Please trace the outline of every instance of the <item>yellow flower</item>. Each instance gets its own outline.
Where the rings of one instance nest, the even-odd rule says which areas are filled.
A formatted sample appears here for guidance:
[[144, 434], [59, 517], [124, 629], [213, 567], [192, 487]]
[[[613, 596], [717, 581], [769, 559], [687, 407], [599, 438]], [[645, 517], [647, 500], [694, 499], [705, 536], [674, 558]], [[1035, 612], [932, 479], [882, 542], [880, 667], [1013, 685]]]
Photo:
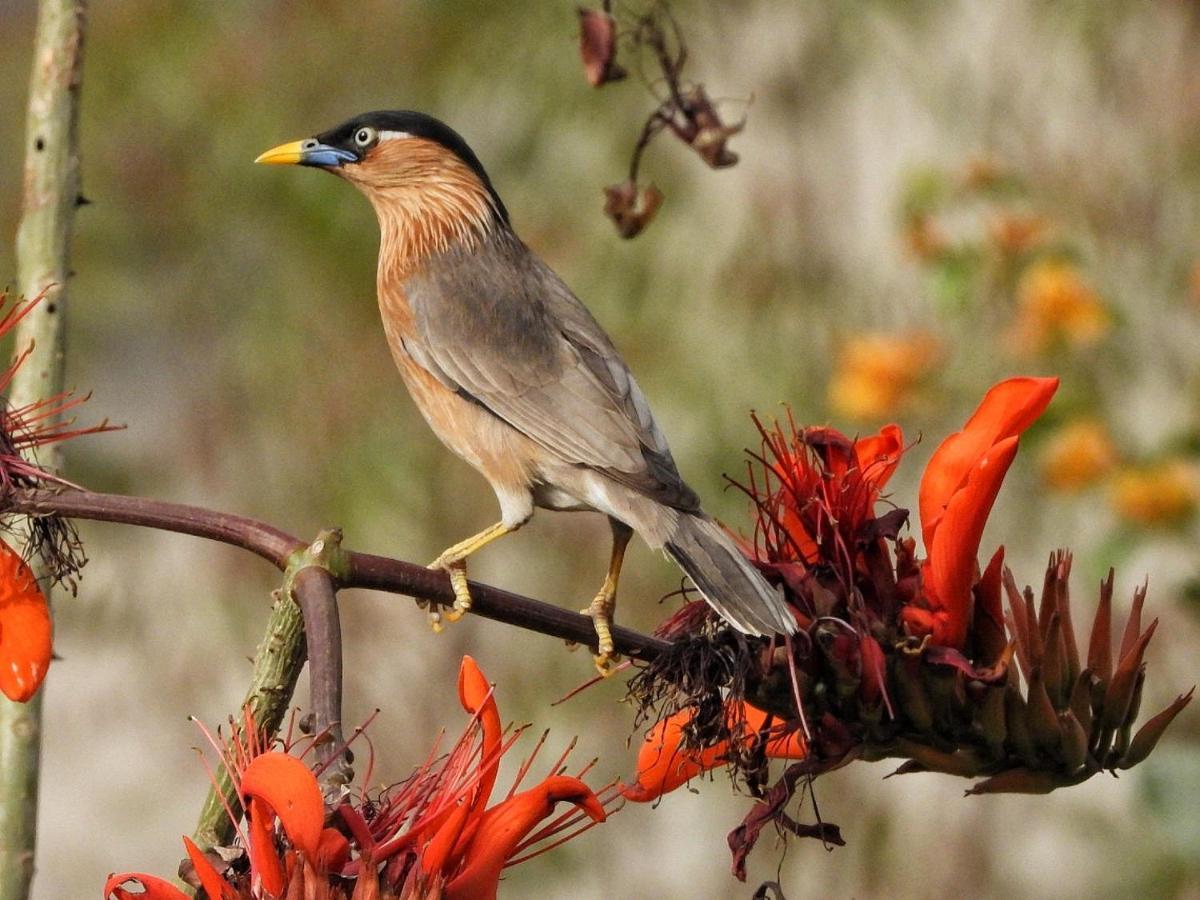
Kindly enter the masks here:
[[1040, 469], [1043, 480], [1052, 489], [1067, 491], [1076, 491], [1096, 483], [1112, 469], [1117, 460], [1116, 448], [1104, 423], [1093, 419], [1077, 419], [1066, 424], [1055, 433], [1041, 453]]
[[1183, 459], [1172, 459], [1151, 465], [1123, 470], [1115, 477], [1113, 503], [1118, 513], [1131, 523], [1146, 526], [1179, 524], [1194, 514], [1200, 499], [1200, 486], [1195, 465]]
[[1111, 325], [1111, 317], [1098, 295], [1072, 264], [1060, 261], [1047, 260], [1032, 265], [1023, 274], [1017, 288], [1017, 318], [1014, 330], [1019, 349], [1034, 353], [1041, 352], [1061, 341], [1077, 347], [1093, 345], [1106, 335]]
[[938, 342], [931, 336], [922, 332], [900, 337], [880, 334], [855, 337], [845, 343], [839, 352], [835, 371], [828, 388], [829, 404], [836, 414], [856, 420], [879, 420], [891, 416], [909, 403], [921, 379], [930, 372], [939, 354]]

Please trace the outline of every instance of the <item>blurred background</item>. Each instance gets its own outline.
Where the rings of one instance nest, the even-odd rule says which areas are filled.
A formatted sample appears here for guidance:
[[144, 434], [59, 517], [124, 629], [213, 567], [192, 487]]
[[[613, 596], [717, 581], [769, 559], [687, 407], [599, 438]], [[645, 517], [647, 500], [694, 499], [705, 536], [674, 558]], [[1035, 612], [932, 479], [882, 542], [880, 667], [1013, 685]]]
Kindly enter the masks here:
[[[896, 420], [915, 443], [893, 483], [893, 502], [913, 509], [923, 462], [996, 380], [1017, 373], [1061, 375], [1059, 398], [1021, 447], [980, 551], [1004, 542], [1018, 581], [1037, 583], [1052, 548], [1074, 548], [1076, 619], [1091, 615], [1098, 579], [1114, 564], [1122, 606], [1148, 576], [1151, 614], [1162, 617], [1143, 709], [1157, 709], [1198, 679], [1197, 453], [1200, 429], [1200, 11], [1183, 2], [809, 2], [675, 3], [691, 51], [688, 72], [748, 125], [731, 143], [741, 163], [717, 172], [667, 135], [650, 148], [641, 173], [667, 195], [657, 218], [636, 241], [621, 241], [602, 214], [602, 186], [624, 179], [632, 146], [653, 100], [636, 78], [594, 91], [583, 80], [571, 2], [162, 2], [126, 0], [91, 7], [81, 116], [84, 194], [73, 250], [68, 383], [94, 394], [82, 418], [127, 423], [127, 430], [72, 443], [67, 475], [88, 487], [202, 504], [262, 518], [303, 537], [340, 524], [350, 547], [421, 562], [496, 519], [487, 484], [436, 443], [405, 394], [385, 348], [374, 300], [377, 227], [365, 199], [321, 172], [253, 167], [257, 153], [374, 108], [417, 107], [458, 127], [488, 167], [520, 233], [590, 305], [643, 383], [686, 477], [729, 526], [749, 524], [745, 501], [724, 486], [756, 441], [749, 410], [862, 433]], [[817, 782], [823, 818], [841, 824], [848, 848], [761, 840], [744, 886], [731, 878], [725, 836], [749, 808], [720, 775], [651, 807], [628, 807], [607, 825], [509, 873], [508, 897], [749, 896], [758, 883], [780, 876], [789, 896], [1200, 896], [1200, 721], [1188, 709], [1146, 765], [1048, 796], [961, 798], [965, 783], [930, 774], [883, 781], [888, 765], [858, 765]], [[57, 603], [57, 661], [49, 678], [36, 898], [95, 896], [110, 870], [173, 873], [207, 787], [189, 714], [215, 726], [240, 703], [277, 577], [252, 556], [194, 539], [110, 525], [82, 526], [90, 561], [78, 597]], [[382, 710], [371, 729], [380, 783], [405, 777], [444, 726], [453, 735], [465, 722], [453, 690], [460, 655], [469, 651], [497, 684], [502, 716], [553, 729], [545, 765], [576, 734], [578, 764], [599, 755], [599, 778], [632, 774], [631, 719], [619, 677], [553, 709], [549, 704], [592, 674], [587, 652], [568, 653], [559, 642], [470, 617], [436, 638], [409, 600], [366, 592], [343, 593], [348, 724]], [[472, 577], [577, 609], [592, 597], [607, 564], [608, 528], [600, 516], [540, 513], [527, 528], [472, 559]], [[0, 283], [12, 281], [34, 3], [0, 0]], [[619, 621], [648, 631], [668, 611], [656, 601], [680, 584], [675, 568], [636, 544], [626, 564]]]

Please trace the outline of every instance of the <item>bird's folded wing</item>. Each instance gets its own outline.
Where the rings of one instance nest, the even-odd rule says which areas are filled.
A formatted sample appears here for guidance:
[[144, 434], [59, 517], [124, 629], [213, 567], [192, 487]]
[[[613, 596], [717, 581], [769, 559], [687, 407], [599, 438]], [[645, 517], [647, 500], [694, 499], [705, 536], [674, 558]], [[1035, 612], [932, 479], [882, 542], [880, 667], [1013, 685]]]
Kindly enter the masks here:
[[683, 509], [697, 508], [698, 500], [682, 480], [639, 386], [594, 318], [554, 273], [513, 238], [511, 244], [446, 254], [406, 281], [405, 288], [415, 324], [404, 345], [414, 360], [449, 387], [477, 402], [565, 461], [603, 471], [636, 490]]

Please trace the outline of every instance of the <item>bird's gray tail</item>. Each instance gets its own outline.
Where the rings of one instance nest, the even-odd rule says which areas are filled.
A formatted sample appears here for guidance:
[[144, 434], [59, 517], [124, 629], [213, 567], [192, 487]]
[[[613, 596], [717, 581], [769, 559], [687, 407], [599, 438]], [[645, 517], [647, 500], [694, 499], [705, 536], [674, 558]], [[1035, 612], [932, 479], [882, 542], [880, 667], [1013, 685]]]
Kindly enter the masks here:
[[795, 620], [780, 593], [771, 587], [716, 522], [706, 516], [681, 513], [672, 532], [662, 548], [687, 574], [708, 603], [735, 628], [748, 635], [792, 634], [796, 631]]

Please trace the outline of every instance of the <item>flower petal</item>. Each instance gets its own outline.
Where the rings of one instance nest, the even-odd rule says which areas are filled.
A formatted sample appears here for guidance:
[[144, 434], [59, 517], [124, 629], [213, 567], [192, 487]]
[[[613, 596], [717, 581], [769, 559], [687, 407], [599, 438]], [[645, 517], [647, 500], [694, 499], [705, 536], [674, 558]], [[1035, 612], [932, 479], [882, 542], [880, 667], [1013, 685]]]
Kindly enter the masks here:
[[483, 733], [483, 746], [481, 764], [485, 769], [480, 779], [472, 806], [475, 811], [481, 811], [489, 798], [497, 776], [502, 743], [502, 726], [492, 687], [471, 656], [464, 655], [460, 668], [458, 687], [460, 702], [468, 713], [478, 716]]
[[541, 821], [551, 814], [557, 801], [568, 801], [576, 805], [597, 823], [607, 819], [602, 804], [588, 786], [578, 779], [566, 776], [551, 776], [530, 790], [517, 794], [488, 810], [481, 819], [478, 829], [466, 852], [465, 864], [462, 872], [446, 885], [445, 900], [487, 900], [495, 897], [501, 872], [506, 862], [522, 839]]
[[209, 900], [235, 900], [236, 893], [232, 886], [219, 874], [209, 859], [190, 838], [184, 835], [182, 839], [196, 875]]
[[444, 820], [432, 838], [421, 852], [419, 863], [422, 873], [427, 876], [441, 872], [451, 860], [452, 852], [458, 842], [473, 806], [466, 803], [461, 803], [451, 811], [450, 815]]
[[926, 551], [931, 547], [934, 532], [955, 492], [961, 488], [969, 473], [991, 446], [1003, 439], [1018, 435], [1028, 428], [1047, 407], [1059, 384], [1058, 378], [1015, 377], [994, 385], [961, 431], [947, 438], [937, 449], [927, 465], [919, 490], [919, 509]]
[[268, 752], [254, 758], [244, 771], [239, 788], [241, 794], [260, 800], [278, 817], [291, 843], [303, 852], [308, 861], [315, 861], [324, 823], [324, 805], [319, 787], [314, 775], [302, 761], [285, 753]]
[[854, 444], [855, 455], [862, 479], [871, 485], [876, 495], [885, 486], [897, 467], [903, 452], [903, 433], [900, 427], [893, 423], [882, 428], [878, 434], [857, 439]]
[[[729, 741], [723, 741], [699, 751], [682, 749], [683, 731], [693, 717], [693, 709], [687, 708], [658, 722], [648, 733], [638, 756], [636, 784], [622, 786], [623, 797], [636, 802], [652, 801], [686, 783], [699, 774], [725, 764], [728, 759]], [[789, 732], [768, 739], [765, 752], [770, 758], [803, 759], [807, 757], [807, 744], [798, 732]], [[726, 719], [732, 724], [740, 719], [745, 723], [745, 740], [749, 743], [766, 724], [768, 714], [747, 703], [727, 706]]]
[[935, 644], [961, 649], [964, 645], [972, 610], [972, 585], [975, 575], [979, 545], [985, 525], [1004, 477], [1015, 456], [1019, 439], [1014, 436], [1002, 440], [984, 454], [967, 475], [966, 482], [951, 498], [933, 538], [924, 572], [927, 599], [934, 614], [933, 639]]
[[[103, 897], [107, 900], [114, 897], [119, 900], [189, 900], [188, 896], [168, 881], [144, 873], [123, 873], [110, 875], [104, 885]], [[126, 890], [120, 886], [128, 882], [135, 882], [142, 890], [137, 893]]]
[[622, 793], [626, 798], [636, 802], [650, 802], [684, 784], [703, 772], [723, 764], [727, 758], [728, 743], [723, 741], [700, 752], [681, 750], [684, 727], [692, 720], [693, 711], [689, 708], [661, 720], [648, 732], [638, 755], [636, 784], [623, 786]]
[[317, 872], [339, 874], [349, 860], [351, 853], [351, 847], [349, 841], [341, 832], [334, 828], [328, 827], [323, 829], [319, 843], [316, 862]]
[[50, 663], [52, 648], [52, 624], [47, 601], [28, 566], [22, 561], [19, 554], [0, 540], [0, 692], [15, 702], [25, 702], [32, 698], [40, 686]]
[[261, 799], [251, 797], [247, 804], [248, 832], [247, 852], [249, 857], [252, 878], [259, 879], [264, 890], [270, 895], [277, 896], [282, 895], [285, 885], [283, 864], [275, 848], [273, 823], [274, 818], [268, 805]]

